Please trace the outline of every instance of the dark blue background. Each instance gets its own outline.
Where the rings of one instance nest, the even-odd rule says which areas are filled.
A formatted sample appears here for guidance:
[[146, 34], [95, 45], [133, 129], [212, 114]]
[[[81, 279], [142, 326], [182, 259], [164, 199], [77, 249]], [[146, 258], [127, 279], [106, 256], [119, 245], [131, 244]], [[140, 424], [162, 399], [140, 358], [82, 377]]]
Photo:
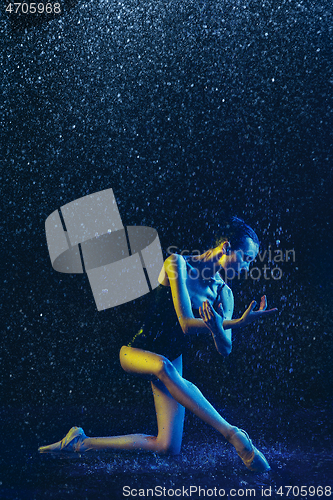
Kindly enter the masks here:
[[[218, 408], [235, 408], [235, 423], [239, 411], [258, 419], [262, 410], [286, 409], [287, 415], [303, 410], [325, 415], [331, 403], [332, 325], [332, 170], [331, 166], [332, 114], [332, 5], [325, 0], [311, 1], [175, 2], [129, 2], [122, 4], [117, 2], [69, 2], [63, 6], [63, 14], [45, 19], [2, 14], [1, 27], [3, 33], [2, 92], [5, 99], [1, 183], [3, 213], [1, 218], [3, 295], [2, 386], [3, 408], [19, 411], [25, 404], [41, 409], [77, 406], [93, 411], [98, 405], [127, 408], [150, 404], [150, 386], [122, 373], [118, 365], [118, 349], [134, 334], [146, 312], [147, 297], [104, 312], [97, 312], [86, 276], [59, 274], [51, 268], [44, 232], [45, 218], [57, 208], [81, 196], [112, 187], [124, 225], [147, 225], [157, 229], [166, 258], [169, 245], [188, 250], [205, 250], [217, 224], [232, 213], [245, 218], [257, 231], [264, 248], [295, 249], [296, 262], [282, 263], [283, 279], [234, 282], [235, 317], [254, 299], [266, 292], [270, 305], [279, 308], [279, 315], [237, 332], [232, 354], [224, 360], [215, 352], [211, 339], [195, 339], [186, 359], [185, 375], [196, 383]], [[19, 420], [18, 431], [24, 436], [30, 432], [35, 447], [63, 432], [45, 416], [33, 424]], [[287, 434], [293, 424], [283, 415], [270, 424], [270, 432]], [[109, 432], [106, 416], [93, 417], [104, 425], [89, 423], [89, 432]], [[330, 434], [326, 420], [315, 418], [316, 436]]]

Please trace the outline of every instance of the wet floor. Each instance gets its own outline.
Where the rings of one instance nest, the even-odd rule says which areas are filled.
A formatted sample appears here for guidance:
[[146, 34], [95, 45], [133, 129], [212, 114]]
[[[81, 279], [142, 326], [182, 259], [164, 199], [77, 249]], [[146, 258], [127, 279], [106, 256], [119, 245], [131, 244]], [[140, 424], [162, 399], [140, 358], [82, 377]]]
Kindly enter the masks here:
[[[140, 425], [145, 427], [144, 431], [154, 432], [154, 420], [145, 409], [139, 411], [129, 407], [116, 411], [111, 408], [78, 408], [25, 407], [18, 409], [2, 409], [2, 420], [5, 424], [5, 441], [2, 455], [0, 499], [74, 498], [81, 499], [166, 498], [265, 498], [330, 498], [333, 485], [333, 462], [330, 438], [330, 413], [317, 408], [309, 410], [295, 409], [291, 414], [291, 409], [260, 410], [255, 419], [238, 414], [238, 421], [245, 425], [255, 443], [265, 455], [271, 466], [271, 471], [258, 475], [247, 470], [231, 447], [222, 440], [217, 433], [191, 415], [187, 415], [181, 455], [174, 457], [162, 457], [154, 454], [121, 452], [89, 452], [85, 454], [37, 454], [37, 446], [63, 436], [62, 428], [71, 420], [73, 425], [85, 425], [85, 431], [90, 433], [93, 424], [98, 432], [108, 419], [115, 433], [138, 431]], [[235, 410], [227, 409], [227, 414], [237, 417]], [[265, 431], [260, 430], [266, 420]], [[98, 412], [100, 420], [95, 420]]]

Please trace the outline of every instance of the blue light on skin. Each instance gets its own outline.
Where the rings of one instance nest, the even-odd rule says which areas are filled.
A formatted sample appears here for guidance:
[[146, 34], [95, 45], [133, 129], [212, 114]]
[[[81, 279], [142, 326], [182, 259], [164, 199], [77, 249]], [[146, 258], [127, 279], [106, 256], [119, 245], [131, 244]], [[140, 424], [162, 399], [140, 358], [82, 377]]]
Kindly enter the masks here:
[[250, 265], [255, 259], [258, 253], [259, 249], [258, 245], [250, 238], [246, 238], [242, 249], [235, 250], [231, 250], [230, 243], [227, 241], [222, 244], [222, 248], [223, 254], [218, 263], [223, 268], [226, 273], [227, 277], [233, 277], [237, 274], [244, 272], [248, 272]]

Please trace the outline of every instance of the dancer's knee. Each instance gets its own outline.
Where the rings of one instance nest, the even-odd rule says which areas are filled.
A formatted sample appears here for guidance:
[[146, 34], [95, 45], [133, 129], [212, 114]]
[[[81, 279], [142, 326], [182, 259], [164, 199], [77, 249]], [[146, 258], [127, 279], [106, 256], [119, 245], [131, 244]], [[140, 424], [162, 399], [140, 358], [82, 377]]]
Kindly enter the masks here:
[[171, 362], [162, 356], [155, 353], [127, 346], [123, 346], [119, 354], [121, 367], [127, 372], [132, 373], [136, 373], [142, 375], [153, 375], [159, 378], [167, 373], [170, 373], [173, 368], [175, 370]]
[[158, 370], [156, 374], [157, 377], [162, 381], [164, 381], [169, 378], [169, 379], [174, 377], [175, 375], [179, 375], [178, 372], [172, 362], [170, 361], [166, 358], [162, 356], [161, 357], [158, 366]]
[[157, 436], [156, 441], [156, 452], [162, 455], [179, 455], [181, 450], [181, 442], [174, 442], [170, 439], [165, 438], [164, 436], [160, 438], [161, 437]]
[[127, 365], [127, 357], [129, 350], [128, 346], [122, 346], [119, 353], [119, 357], [120, 363], [122, 367], [125, 371], [129, 371]]

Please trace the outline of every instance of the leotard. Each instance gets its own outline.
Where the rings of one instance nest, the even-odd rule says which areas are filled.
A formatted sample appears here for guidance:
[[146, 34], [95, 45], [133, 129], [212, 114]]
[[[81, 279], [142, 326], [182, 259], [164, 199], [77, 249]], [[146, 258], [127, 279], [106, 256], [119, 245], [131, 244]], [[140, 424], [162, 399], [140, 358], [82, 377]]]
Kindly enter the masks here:
[[162, 355], [171, 360], [175, 359], [187, 349], [189, 342], [189, 336], [184, 334], [178, 320], [176, 312], [173, 304], [171, 287], [160, 285], [151, 292], [151, 301], [149, 307], [147, 316], [142, 327], [129, 344], [129, 346], [146, 350]]

